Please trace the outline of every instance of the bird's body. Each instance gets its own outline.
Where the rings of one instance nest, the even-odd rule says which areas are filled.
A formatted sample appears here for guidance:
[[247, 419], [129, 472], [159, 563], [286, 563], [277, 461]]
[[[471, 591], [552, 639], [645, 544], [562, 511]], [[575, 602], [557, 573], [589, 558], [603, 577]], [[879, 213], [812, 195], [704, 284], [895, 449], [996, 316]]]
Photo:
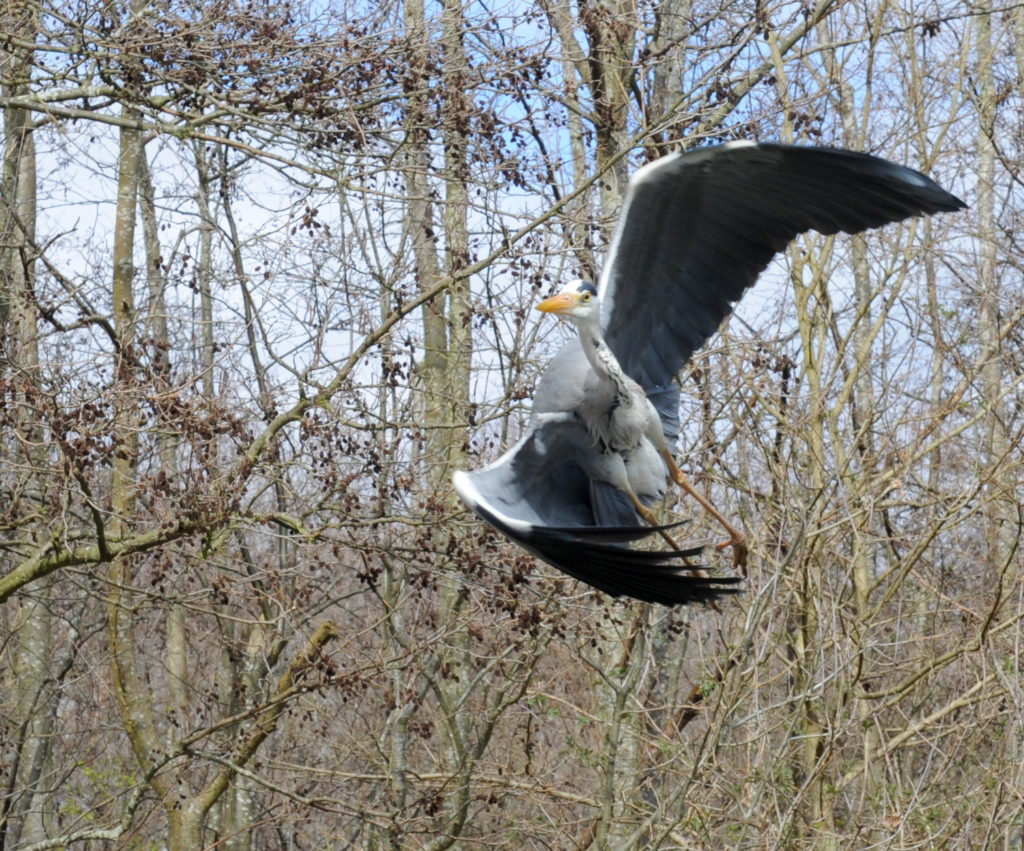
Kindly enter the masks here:
[[588, 429], [601, 446], [616, 452], [630, 452], [653, 430], [660, 432], [661, 426], [657, 413], [640, 385], [623, 373], [603, 340], [584, 341], [584, 351], [591, 355], [589, 359], [592, 371], [585, 380], [583, 398], [578, 410]]
[[465, 504], [511, 539], [558, 568], [610, 594], [669, 604], [708, 600], [735, 589], [737, 577], [704, 576], [689, 560], [698, 550], [636, 551], [627, 544], [657, 532], [671, 541], [650, 510], [672, 479], [694, 496], [728, 529], [737, 566], [744, 564], [744, 537], [689, 485], [668, 448], [678, 431], [678, 370], [713, 332], [776, 252], [803, 230], [854, 233], [913, 215], [960, 209], [965, 205], [919, 172], [870, 156], [842, 150], [746, 143], [731, 144], [663, 157], [639, 170], [632, 180], [598, 286], [576, 280], [537, 307], [572, 320], [580, 334], [554, 357], [540, 380], [527, 433], [494, 464], [472, 473], [457, 472], [452, 479]]
[[[577, 415], [593, 441], [588, 452], [580, 454], [584, 470], [592, 479], [609, 484], [624, 492], [636, 494], [644, 505], [652, 505], [664, 496], [668, 470], [660, 455], [667, 445], [660, 416], [640, 384], [625, 374], [603, 337], [600, 327], [600, 302], [593, 284], [578, 280], [572, 282], [558, 295], [541, 303], [539, 309], [567, 316], [578, 328], [577, 346], [569, 345], [554, 369], [549, 369], [542, 378], [534, 408], [535, 412]], [[560, 393], [548, 393], [544, 382], [557, 383], [559, 388], [573, 388], [579, 391], [567, 397]], [[565, 373], [572, 368], [575, 372], [570, 377]], [[626, 518], [638, 523], [641, 518]]]

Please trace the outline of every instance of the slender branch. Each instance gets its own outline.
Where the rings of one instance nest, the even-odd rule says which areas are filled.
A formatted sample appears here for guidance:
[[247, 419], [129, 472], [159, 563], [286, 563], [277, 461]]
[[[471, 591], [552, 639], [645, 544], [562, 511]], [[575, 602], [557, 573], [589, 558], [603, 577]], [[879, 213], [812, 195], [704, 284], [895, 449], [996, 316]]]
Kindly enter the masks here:
[[272, 703], [249, 736], [240, 743], [231, 757], [214, 778], [197, 796], [197, 802], [200, 812], [206, 813], [224, 792], [235, 773], [234, 766], [243, 766], [249, 761], [263, 743], [276, 729], [278, 720], [283, 712], [289, 698], [300, 692], [303, 687], [301, 681], [305, 675], [319, 663], [324, 647], [339, 635], [339, 628], [331, 622], [322, 623], [310, 638], [300, 654], [295, 658], [281, 677]]

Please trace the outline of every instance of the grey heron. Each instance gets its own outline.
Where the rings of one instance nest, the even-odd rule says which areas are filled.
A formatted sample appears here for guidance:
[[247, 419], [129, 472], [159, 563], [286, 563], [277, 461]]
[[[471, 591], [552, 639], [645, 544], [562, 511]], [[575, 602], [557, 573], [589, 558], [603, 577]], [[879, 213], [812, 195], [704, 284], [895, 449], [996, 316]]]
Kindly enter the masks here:
[[[631, 179], [598, 285], [576, 280], [537, 307], [572, 320], [579, 334], [555, 355], [539, 381], [526, 434], [496, 462], [474, 472], [456, 471], [452, 483], [467, 506], [504, 535], [558, 569], [606, 593], [669, 605], [710, 600], [736, 590], [741, 577], [708, 575], [690, 561], [702, 548], [678, 549], [650, 508], [663, 497], [670, 478], [696, 497], [728, 531], [735, 567], [743, 568], [746, 555], [745, 537], [691, 487], [677, 466], [670, 447], [678, 432], [679, 370], [718, 327], [777, 252], [803, 231], [856, 233], [916, 215], [958, 210], [967, 206], [920, 172], [871, 155], [839, 149], [745, 142], [734, 142], [665, 156], [639, 169]], [[669, 549], [635, 550], [629, 544], [658, 533], [673, 545]]]

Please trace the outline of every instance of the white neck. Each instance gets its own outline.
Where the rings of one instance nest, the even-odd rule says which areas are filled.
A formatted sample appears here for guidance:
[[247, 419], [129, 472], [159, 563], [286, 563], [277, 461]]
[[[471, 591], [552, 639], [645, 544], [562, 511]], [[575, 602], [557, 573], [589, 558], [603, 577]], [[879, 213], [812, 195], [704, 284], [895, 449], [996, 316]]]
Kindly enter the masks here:
[[590, 364], [598, 375], [614, 383], [620, 396], [628, 397], [625, 381], [625, 375], [613, 353], [604, 341], [598, 321], [588, 320], [576, 321], [581, 345]]

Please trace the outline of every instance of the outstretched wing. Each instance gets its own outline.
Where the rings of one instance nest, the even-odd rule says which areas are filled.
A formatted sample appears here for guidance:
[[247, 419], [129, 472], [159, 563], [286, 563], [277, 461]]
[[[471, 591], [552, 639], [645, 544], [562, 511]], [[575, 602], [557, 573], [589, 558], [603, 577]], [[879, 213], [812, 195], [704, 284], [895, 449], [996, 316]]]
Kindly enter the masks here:
[[920, 214], [962, 209], [965, 204], [919, 172], [870, 155], [837, 149], [737, 142], [664, 157], [639, 170], [632, 178], [599, 284], [606, 340], [625, 372], [646, 388], [666, 386], [697, 349], [714, 333], [747, 287], [751, 286], [773, 257], [801, 232], [854, 233]]
[[635, 551], [627, 543], [652, 536], [658, 529], [634, 525], [632, 508], [622, 521], [630, 525], [608, 525], [608, 494], [594, 494], [594, 487], [602, 488], [584, 473], [578, 454], [592, 450], [592, 440], [581, 422], [572, 415], [541, 417], [523, 439], [492, 465], [471, 473], [457, 471], [452, 478], [459, 496], [479, 516], [517, 544], [563, 572], [613, 596], [623, 596], [669, 605], [710, 600], [736, 590], [739, 578], [697, 576], [698, 567], [684, 563], [686, 558], [700, 554], [700, 548], [683, 551]]

